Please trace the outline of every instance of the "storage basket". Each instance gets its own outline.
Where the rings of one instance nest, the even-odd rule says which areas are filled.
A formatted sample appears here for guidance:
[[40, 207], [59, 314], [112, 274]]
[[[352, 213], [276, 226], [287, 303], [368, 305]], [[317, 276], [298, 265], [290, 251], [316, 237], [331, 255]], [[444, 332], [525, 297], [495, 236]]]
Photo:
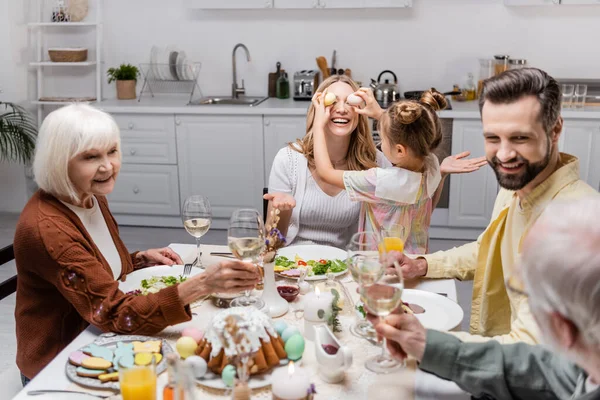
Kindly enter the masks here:
[[85, 48], [54, 48], [48, 50], [49, 57], [52, 62], [83, 62], [87, 60], [87, 56], [88, 50]]

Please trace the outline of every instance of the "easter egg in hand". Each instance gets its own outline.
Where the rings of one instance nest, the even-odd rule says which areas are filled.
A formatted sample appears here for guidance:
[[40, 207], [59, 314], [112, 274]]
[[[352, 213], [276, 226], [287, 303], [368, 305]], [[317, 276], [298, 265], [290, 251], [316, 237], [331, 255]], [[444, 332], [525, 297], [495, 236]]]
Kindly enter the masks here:
[[204, 336], [204, 333], [200, 330], [196, 328], [192, 327], [187, 327], [189, 328], [185, 328], [182, 332], [182, 337], [189, 337], [193, 338], [198, 344], [201, 341]]
[[183, 336], [176, 341], [176, 347], [177, 351], [181, 357], [181, 358], [185, 359], [194, 354], [196, 349], [198, 345], [195, 339], [191, 337]]
[[325, 96], [324, 100], [324, 104], [326, 107], [331, 105], [336, 102], [337, 98], [337, 97], [334, 93], [328, 92]]
[[354, 94], [350, 94], [347, 98], [346, 101], [349, 105], [356, 106], [360, 106], [358, 105], [362, 104], [363, 100], [361, 97]]
[[189, 367], [192, 373], [195, 378], [203, 378], [207, 371], [207, 363], [202, 357], [195, 355], [191, 355], [185, 359], [184, 363]]

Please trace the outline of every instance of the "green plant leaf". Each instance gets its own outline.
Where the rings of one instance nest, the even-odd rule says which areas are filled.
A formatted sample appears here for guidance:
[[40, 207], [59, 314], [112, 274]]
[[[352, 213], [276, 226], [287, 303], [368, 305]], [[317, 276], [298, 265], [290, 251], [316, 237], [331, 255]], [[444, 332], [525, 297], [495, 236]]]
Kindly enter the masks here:
[[129, 64], [122, 64], [117, 68], [110, 68], [107, 70], [108, 82], [109, 84], [117, 80], [134, 80], [136, 81], [140, 74], [139, 70], [136, 66]]
[[0, 102], [0, 112], [7, 110], [0, 115], [0, 160], [14, 162], [29, 163], [33, 157], [37, 132], [37, 126], [32, 116], [22, 107], [12, 103], [4, 102]]

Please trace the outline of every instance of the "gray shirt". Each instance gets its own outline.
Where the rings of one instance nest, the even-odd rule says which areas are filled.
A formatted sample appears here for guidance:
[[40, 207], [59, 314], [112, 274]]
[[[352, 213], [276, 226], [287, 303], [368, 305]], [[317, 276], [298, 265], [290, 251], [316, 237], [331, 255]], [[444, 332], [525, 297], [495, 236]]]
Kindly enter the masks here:
[[562, 357], [557, 355], [538, 345], [534, 346], [522, 343], [503, 345], [494, 340], [482, 343], [464, 343], [455, 337], [441, 332], [428, 330], [424, 356], [419, 366], [421, 370], [434, 374], [444, 379], [453, 381], [462, 389], [477, 397], [501, 399], [525, 399], [529, 400], [546, 399], [566, 399], [589, 400], [600, 399], [600, 388], [590, 392], [586, 391], [587, 374], [584, 370]]

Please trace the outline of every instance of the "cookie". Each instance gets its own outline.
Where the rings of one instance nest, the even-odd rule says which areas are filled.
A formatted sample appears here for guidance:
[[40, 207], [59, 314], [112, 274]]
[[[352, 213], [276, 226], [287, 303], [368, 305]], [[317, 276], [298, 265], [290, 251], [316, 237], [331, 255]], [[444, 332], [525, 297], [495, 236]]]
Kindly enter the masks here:
[[118, 372], [114, 372], [112, 373], [106, 373], [98, 376], [98, 378], [101, 382], [118, 381], [119, 379], [119, 374]]
[[135, 364], [139, 366], [144, 366], [148, 365], [152, 362], [152, 358], [153, 356], [155, 360], [155, 364], [158, 364], [162, 359], [162, 354], [158, 353], [139, 353], [135, 355]]
[[114, 365], [114, 366], [117, 371], [120, 367], [127, 368], [132, 368], [135, 364], [134, 354], [127, 354], [118, 359], [118, 363]]
[[124, 358], [124, 367], [128, 368], [132, 367], [134, 363], [134, 359], [133, 344], [131, 343], [118, 342], [115, 350], [114, 351], [113, 366], [117, 371], [121, 364], [120, 360]]
[[93, 357], [103, 358], [104, 359], [112, 362], [114, 356], [112, 350], [106, 347], [95, 345], [97, 344], [91, 344], [81, 349], [84, 353]]
[[90, 357], [86, 359], [85, 359], [81, 362], [81, 366], [87, 369], [97, 370], [101, 370], [104, 371], [111, 367], [112, 367], [112, 362], [98, 357]]
[[90, 358], [90, 356], [80, 351], [75, 351], [70, 354], [68, 359], [70, 364], [77, 366], [81, 366], [82, 361], [88, 358]]
[[161, 353], [162, 340], [157, 340], [155, 341], [147, 341], [143, 342], [137, 341], [132, 342], [134, 350], [134, 353]]
[[79, 367], [76, 369], [76, 373], [78, 376], [85, 377], [98, 378], [100, 375], [105, 374], [106, 370], [102, 370], [88, 369], [83, 367]]

